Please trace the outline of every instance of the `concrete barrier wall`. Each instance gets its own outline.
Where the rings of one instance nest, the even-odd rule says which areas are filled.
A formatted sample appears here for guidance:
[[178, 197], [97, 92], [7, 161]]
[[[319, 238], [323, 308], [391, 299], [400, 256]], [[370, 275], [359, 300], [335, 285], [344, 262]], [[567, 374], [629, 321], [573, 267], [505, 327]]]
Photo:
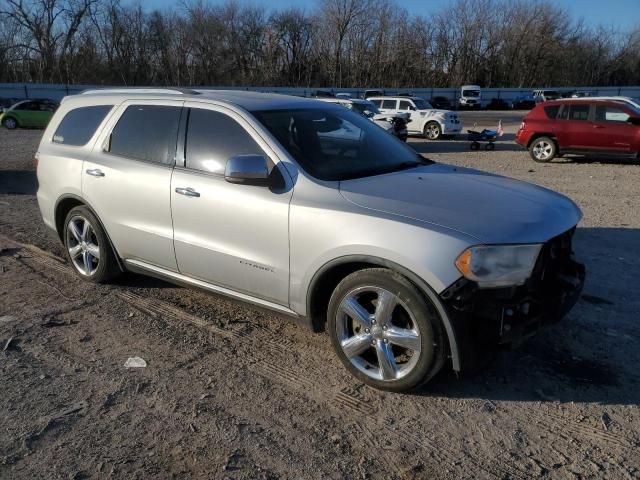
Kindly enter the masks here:
[[[21, 99], [30, 98], [46, 98], [59, 100], [65, 96], [79, 93], [85, 89], [94, 88], [105, 88], [105, 86], [87, 85], [37, 84], [30, 83], [20, 84], [7, 84], [0, 83], [0, 97]], [[318, 90], [326, 91], [334, 93], [349, 93], [355, 97], [362, 97], [365, 88], [327, 88], [321, 87], [313, 88], [277, 87], [192, 87], [201, 90], [213, 89], [238, 90], [248, 90], [264, 92], [272, 92], [291, 95], [304, 96], [311, 96]], [[557, 90], [561, 92], [578, 90], [591, 92], [595, 95], [621, 95], [635, 97], [640, 97], [640, 85], [630, 87], [564, 87], [560, 88], [546, 87], [544, 89]], [[429, 99], [435, 96], [444, 96], [453, 101], [458, 100], [460, 88], [405, 88], [401, 89], [385, 88], [385, 93], [390, 94], [409, 92], [417, 96]], [[524, 88], [487, 88], [482, 90], [482, 96], [484, 104], [493, 98], [500, 98], [509, 101], [519, 96], [531, 94], [534, 89]]]

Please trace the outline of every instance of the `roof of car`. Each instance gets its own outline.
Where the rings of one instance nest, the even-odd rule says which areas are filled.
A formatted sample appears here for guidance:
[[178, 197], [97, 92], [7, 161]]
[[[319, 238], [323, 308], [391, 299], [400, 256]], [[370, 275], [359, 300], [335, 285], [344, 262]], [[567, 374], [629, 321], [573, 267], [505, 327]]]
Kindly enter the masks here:
[[405, 100], [409, 99], [414, 100], [424, 100], [423, 98], [416, 96], [410, 96], [394, 95], [396, 96], [388, 95], [383, 95], [379, 96], [371, 96], [367, 98], [367, 100], [378, 99], [382, 99], [382, 100], [386, 99]]
[[154, 89], [117, 88], [115, 89], [94, 90], [82, 92], [82, 94], [65, 97], [64, 102], [71, 102], [88, 105], [97, 99], [103, 99], [108, 98], [115, 102], [138, 99], [143, 100], [186, 100], [202, 102], [220, 102], [234, 105], [250, 111], [259, 110], [272, 110], [292, 108], [316, 107], [320, 104], [314, 99], [271, 93], [262, 93], [250, 91], [230, 90], [206, 90]]

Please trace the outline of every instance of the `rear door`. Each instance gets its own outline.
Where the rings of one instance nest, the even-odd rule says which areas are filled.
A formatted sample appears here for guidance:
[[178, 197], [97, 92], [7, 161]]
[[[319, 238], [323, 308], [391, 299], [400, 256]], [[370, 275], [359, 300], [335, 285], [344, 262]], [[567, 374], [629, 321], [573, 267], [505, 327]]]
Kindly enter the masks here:
[[183, 101], [156, 101], [125, 101], [112, 116], [98, 139], [91, 155], [84, 161], [82, 179], [83, 196], [98, 215], [121, 257], [128, 261], [143, 262], [175, 271], [177, 270], [173, 244], [173, 230], [170, 203], [170, 186], [175, 158], [177, 138]]
[[[180, 273], [226, 288], [287, 306], [289, 289], [289, 242], [288, 235], [289, 203], [293, 192], [289, 177], [283, 166], [277, 163], [275, 154], [250, 124], [238, 114], [224, 107], [188, 101], [185, 106], [190, 106], [184, 150], [180, 149], [179, 156], [184, 152], [184, 166], [176, 166], [171, 183], [171, 201], [173, 218], [175, 251]], [[287, 185], [276, 188], [229, 183], [225, 180], [224, 173], [227, 160], [234, 155], [259, 154], [270, 160], [271, 166]]]
[[589, 103], [577, 103], [575, 104], [564, 104], [556, 123], [556, 135], [561, 149], [583, 150], [590, 149], [591, 140], [590, 137], [593, 131], [592, 123], [589, 121], [590, 109]]
[[397, 100], [393, 99], [383, 99], [379, 108], [382, 113], [391, 114], [396, 113], [397, 111]]
[[635, 143], [635, 139], [640, 129], [637, 125], [632, 125], [628, 121], [632, 114], [624, 107], [615, 105], [602, 105], [596, 104], [594, 107], [594, 116], [592, 125], [593, 129], [591, 140], [594, 148], [598, 149], [624, 153], [631, 152]]

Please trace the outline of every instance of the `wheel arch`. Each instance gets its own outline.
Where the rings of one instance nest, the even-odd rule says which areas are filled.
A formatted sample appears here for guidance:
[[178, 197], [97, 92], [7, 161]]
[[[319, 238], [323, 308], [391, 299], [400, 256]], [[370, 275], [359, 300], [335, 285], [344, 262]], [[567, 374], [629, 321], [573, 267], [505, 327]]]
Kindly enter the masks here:
[[19, 128], [21, 125], [21, 123], [19, 119], [13, 114], [9, 113], [5, 113], [2, 117], [2, 124], [4, 125], [5, 120], [9, 119], [13, 119], [16, 123], [16, 127]]
[[314, 331], [322, 331], [326, 323], [326, 306], [333, 291], [340, 281], [348, 275], [354, 272], [365, 268], [380, 267], [386, 268], [402, 275], [418, 288], [420, 292], [430, 300], [440, 316], [444, 329], [452, 361], [452, 366], [455, 371], [461, 371], [461, 357], [454, 325], [439, 297], [430, 285], [410, 270], [396, 263], [383, 258], [369, 255], [347, 255], [327, 262], [314, 274], [307, 290], [306, 307], [307, 314]]
[[63, 235], [64, 229], [64, 222], [70, 210], [77, 206], [84, 206], [88, 208], [98, 221], [109, 243], [109, 245], [115, 255], [118, 266], [121, 271], [125, 271], [124, 265], [120, 256], [112, 241], [108, 232], [96, 211], [88, 202], [79, 196], [74, 194], [64, 194], [56, 202], [54, 209], [54, 222], [59, 239], [64, 245], [64, 239]]
[[541, 133], [537, 132], [531, 136], [527, 143], [527, 148], [530, 148], [532, 143], [539, 138], [543, 137], [547, 137], [554, 141], [554, 142], [556, 146], [556, 151], [559, 151], [559, 146], [557, 138], [555, 134], [553, 133]]

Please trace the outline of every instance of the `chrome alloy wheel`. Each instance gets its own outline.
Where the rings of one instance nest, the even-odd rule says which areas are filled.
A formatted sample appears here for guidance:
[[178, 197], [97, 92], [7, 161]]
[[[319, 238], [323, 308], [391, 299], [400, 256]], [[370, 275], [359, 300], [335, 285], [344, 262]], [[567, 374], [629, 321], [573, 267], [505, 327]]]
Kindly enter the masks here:
[[76, 269], [83, 275], [90, 276], [97, 270], [100, 260], [100, 249], [95, 231], [93, 227], [87, 219], [82, 216], [78, 215], [71, 218], [67, 225], [66, 233], [67, 239], [66, 243], [70, 257]]
[[435, 123], [430, 123], [432, 124], [427, 125], [426, 130], [427, 137], [432, 140], [437, 139], [440, 135], [440, 129], [439, 125]]
[[399, 379], [409, 374], [419, 361], [421, 347], [421, 340], [418, 325], [412, 313], [397, 295], [380, 287], [364, 286], [351, 291], [343, 298], [337, 310], [335, 327], [338, 341], [343, 353], [358, 370], [375, 380], [390, 381]]
[[553, 152], [553, 146], [548, 141], [544, 140], [540, 140], [534, 145], [533, 150], [533, 154], [536, 159], [541, 160], [545, 160], [549, 159]]

